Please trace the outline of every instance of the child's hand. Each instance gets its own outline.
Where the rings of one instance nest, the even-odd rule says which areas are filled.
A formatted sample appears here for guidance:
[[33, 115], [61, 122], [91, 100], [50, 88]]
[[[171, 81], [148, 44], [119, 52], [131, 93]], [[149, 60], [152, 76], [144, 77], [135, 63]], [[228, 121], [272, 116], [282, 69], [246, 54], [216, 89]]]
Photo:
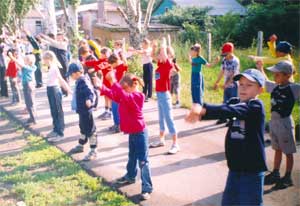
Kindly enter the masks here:
[[277, 40], [277, 36], [274, 34], [272, 34], [269, 38], [270, 42], [276, 42]]
[[101, 81], [103, 80], [101, 77], [101, 79], [97, 77], [95, 79], [95, 86], [97, 89], [101, 89], [102, 87], [103, 82]]
[[264, 70], [263, 69], [263, 61], [262, 60], [258, 60], [257, 62], [256, 60], [256, 68], [260, 71]]
[[215, 59], [214, 63], [215, 62], [216, 65], [220, 60], [220, 57], [218, 55]]
[[91, 100], [86, 100], [86, 104], [87, 108], [89, 108], [93, 105], [92, 104]]
[[251, 55], [248, 55], [248, 59], [249, 58], [254, 61], [256, 60], [255, 56]]

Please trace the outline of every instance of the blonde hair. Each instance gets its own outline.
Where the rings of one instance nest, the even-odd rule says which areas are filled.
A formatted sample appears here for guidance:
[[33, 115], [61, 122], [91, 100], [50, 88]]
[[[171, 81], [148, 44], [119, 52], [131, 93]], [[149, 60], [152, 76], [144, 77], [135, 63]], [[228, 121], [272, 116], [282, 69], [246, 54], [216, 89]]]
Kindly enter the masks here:
[[31, 54], [26, 55], [25, 57], [28, 62], [30, 66], [34, 65], [35, 61], [35, 56]]
[[50, 61], [58, 66], [61, 64], [59, 63], [56, 56], [54, 52], [47, 50], [49, 51], [46, 51], [44, 52], [42, 57], [43, 59], [47, 59], [50, 60]]
[[144, 83], [142, 79], [138, 77], [133, 74], [129, 73], [128, 73], [126, 74], [125, 74], [123, 78], [120, 81], [120, 83], [121, 85], [125, 83], [129, 86], [132, 87], [138, 84], [143, 87], [144, 85]]

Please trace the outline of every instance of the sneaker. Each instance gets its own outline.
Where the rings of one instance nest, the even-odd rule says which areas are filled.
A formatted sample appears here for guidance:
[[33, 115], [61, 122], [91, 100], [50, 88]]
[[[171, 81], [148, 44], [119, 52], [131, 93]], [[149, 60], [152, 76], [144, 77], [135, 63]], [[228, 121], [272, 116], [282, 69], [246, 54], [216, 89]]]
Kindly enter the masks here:
[[227, 120], [225, 119], [219, 119], [216, 123], [216, 125], [223, 124], [223, 123], [227, 123]]
[[108, 120], [112, 118], [112, 116], [110, 112], [106, 112], [105, 115], [100, 119], [103, 120]]
[[120, 128], [119, 125], [114, 125], [108, 128], [110, 129], [107, 129], [111, 132], [115, 133], [119, 133], [120, 132]]
[[176, 154], [179, 150], [180, 152], [180, 148], [178, 144], [173, 144], [168, 152], [168, 154]]
[[165, 146], [165, 140], [160, 140], [150, 143], [150, 148], [155, 148]]
[[58, 134], [54, 131], [52, 131], [46, 135], [48, 136], [46, 137], [50, 138], [58, 136]]
[[100, 119], [102, 119], [105, 115], [107, 112], [106, 110], [105, 112], [104, 112], [97, 117]]
[[27, 125], [25, 126], [35, 125], [36, 123], [36, 121], [31, 119], [28, 119], [25, 124]]
[[84, 151], [84, 149], [82, 145], [77, 145], [77, 146], [71, 149], [68, 153], [69, 154], [71, 154], [80, 153]]
[[83, 159], [82, 161], [89, 161], [97, 159], [97, 153], [98, 152], [94, 151], [91, 150]]
[[174, 104], [173, 108], [175, 108], [176, 109], [181, 107], [182, 106], [178, 103]]
[[150, 193], [146, 192], [142, 192], [144, 193], [141, 193], [141, 198], [139, 199], [143, 200], [147, 200], [150, 199], [151, 195], [150, 197]]
[[271, 173], [265, 176], [264, 183], [266, 185], [271, 185], [277, 183], [280, 179], [280, 175], [279, 173], [271, 172]]
[[122, 177], [116, 180], [116, 183], [119, 184], [131, 184], [135, 183], [135, 179], [130, 179], [125, 176]]
[[63, 139], [63, 136], [56, 134], [58, 135], [48, 138], [49, 143], [50, 142], [57, 142]]
[[291, 178], [289, 177], [284, 177], [282, 178], [277, 182], [273, 188], [274, 190], [278, 190], [285, 189], [288, 187], [293, 186], [293, 183]]
[[145, 98], [144, 102], [149, 102], [149, 98]]

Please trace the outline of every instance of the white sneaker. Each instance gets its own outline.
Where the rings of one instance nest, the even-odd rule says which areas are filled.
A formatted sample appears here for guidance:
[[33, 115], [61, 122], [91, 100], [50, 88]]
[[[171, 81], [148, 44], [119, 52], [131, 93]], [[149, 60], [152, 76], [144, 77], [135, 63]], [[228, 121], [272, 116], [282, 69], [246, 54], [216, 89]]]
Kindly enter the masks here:
[[172, 107], [175, 109], [180, 108], [182, 106], [178, 103], [177, 103]]
[[89, 161], [97, 159], [97, 152], [95, 151], [90, 151], [83, 159], [82, 161]]
[[51, 132], [47, 134], [48, 139], [49, 138], [52, 138], [58, 136], [58, 135], [55, 131], [51, 131]]
[[151, 195], [150, 197], [150, 193], [146, 192], [145, 193], [141, 193], [141, 200], [146, 200], [150, 199]]
[[150, 143], [150, 148], [153, 148], [165, 146], [166, 142], [165, 144], [165, 140], [160, 140]]
[[178, 144], [173, 144], [168, 152], [168, 154], [175, 154], [180, 151], [180, 148]]
[[50, 138], [48, 138], [49, 143], [50, 142], [57, 142], [63, 139], [63, 136], [56, 134], [58, 135]]

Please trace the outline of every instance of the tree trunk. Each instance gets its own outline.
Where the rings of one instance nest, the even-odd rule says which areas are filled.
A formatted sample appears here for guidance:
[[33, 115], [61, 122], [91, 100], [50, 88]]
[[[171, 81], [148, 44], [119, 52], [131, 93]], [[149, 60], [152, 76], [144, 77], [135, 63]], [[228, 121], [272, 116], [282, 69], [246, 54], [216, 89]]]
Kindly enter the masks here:
[[51, 33], [56, 34], [57, 32], [57, 25], [55, 13], [55, 7], [54, 0], [43, 0], [43, 6], [46, 10], [45, 15], [46, 22], [45, 20], [45, 32], [47, 33]]

